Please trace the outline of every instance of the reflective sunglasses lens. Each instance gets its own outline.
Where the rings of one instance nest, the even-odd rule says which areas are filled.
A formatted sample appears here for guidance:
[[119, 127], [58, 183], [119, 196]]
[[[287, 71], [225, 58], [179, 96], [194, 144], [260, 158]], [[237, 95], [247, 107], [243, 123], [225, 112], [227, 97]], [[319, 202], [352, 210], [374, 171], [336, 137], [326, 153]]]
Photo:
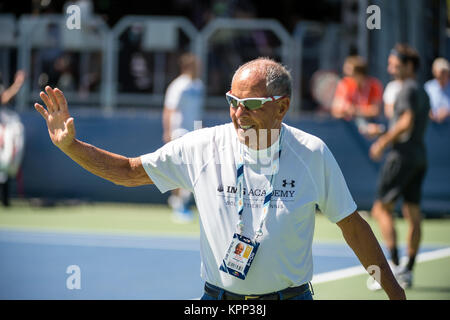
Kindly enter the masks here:
[[238, 104], [237, 100], [227, 95], [226, 96], [226, 97], [228, 104], [233, 106], [235, 109], [238, 105]]
[[256, 100], [256, 99], [254, 100], [248, 100], [244, 102], [244, 104], [248, 109], [252, 110], [260, 108], [262, 105], [262, 101], [260, 100]]

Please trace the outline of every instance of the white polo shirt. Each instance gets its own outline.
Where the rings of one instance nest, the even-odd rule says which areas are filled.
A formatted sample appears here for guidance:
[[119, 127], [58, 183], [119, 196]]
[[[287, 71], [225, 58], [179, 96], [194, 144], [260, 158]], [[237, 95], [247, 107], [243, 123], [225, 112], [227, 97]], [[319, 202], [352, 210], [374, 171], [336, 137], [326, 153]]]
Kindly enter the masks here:
[[[245, 281], [218, 270], [233, 236], [237, 230], [236, 225], [238, 221], [236, 185], [236, 163], [241, 147], [233, 123], [196, 130], [168, 143], [155, 152], [141, 156], [142, 163], [148, 175], [162, 193], [175, 188], [184, 188], [193, 191], [200, 217], [201, 276], [203, 280], [229, 291], [239, 294], [263, 294], [306, 283], [313, 278], [312, 244], [315, 222], [315, 212], [316, 204], [330, 221], [336, 223], [355, 211], [356, 207], [340, 169], [329, 149], [320, 139], [293, 127], [283, 124], [284, 133], [281, 143], [280, 169], [275, 178], [269, 212], [265, 222], [259, 248]], [[243, 234], [253, 239], [259, 226], [263, 202], [271, 176], [265, 174], [267, 155], [274, 154], [278, 151], [278, 142], [266, 150], [257, 151], [244, 147], [244, 155], [246, 162], [244, 169], [244, 206], [243, 219], [245, 226]]]

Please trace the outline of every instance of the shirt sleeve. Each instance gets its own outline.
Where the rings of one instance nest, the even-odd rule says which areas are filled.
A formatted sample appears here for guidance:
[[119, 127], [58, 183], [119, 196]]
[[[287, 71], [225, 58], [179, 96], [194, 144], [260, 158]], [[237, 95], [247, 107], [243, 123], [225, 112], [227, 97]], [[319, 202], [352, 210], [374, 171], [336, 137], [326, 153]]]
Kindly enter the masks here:
[[358, 208], [351, 195], [339, 166], [331, 152], [324, 143], [323, 152], [323, 177], [322, 181], [319, 181], [319, 185], [320, 199], [318, 204], [320, 210], [331, 222], [336, 223], [353, 213]]
[[175, 79], [168, 87], [165, 94], [164, 103], [164, 107], [171, 110], [174, 110], [178, 108], [178, 102], [180, 98], [181, 93], [178, 89], [178, 85]]
[[180, 188], [186, 189], [193, 192], [193, 184], [194, 178], [192, 168], [192, 162], [191, 154], [186, 146], [185, 140], [187, 135], [185, 135], [166, 144], [155, 152], [143, 155], [140, 157], [144, 168], [150, 178], [161, 192], [164, 193], [169, 190]]
[[383, 100], [385, 104], [393, 104], [395, 101], [394, 90], [392, 82], [391, 82], [387, 84], [383, 93]]
[[408, 110], [412, 110], [414, 112], [418, 111], [417, 110], [417, 90], [414, 90], [414, 88], [410, 87], [402, 90], [399, 95], [397, 99], [397, 103], [395, 107], [399, 115]]

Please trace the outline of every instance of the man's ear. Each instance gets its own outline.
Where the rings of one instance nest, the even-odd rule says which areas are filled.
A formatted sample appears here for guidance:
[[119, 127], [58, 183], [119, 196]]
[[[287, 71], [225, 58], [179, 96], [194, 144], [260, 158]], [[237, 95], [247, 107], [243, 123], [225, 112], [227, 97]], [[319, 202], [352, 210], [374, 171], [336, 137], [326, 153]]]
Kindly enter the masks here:
[[284, 97], [286, 98], [282, 98], [279, 103], [280, 108], [279, 109], [279, 114], [281, 117], [282, 120], [289, 109], [290, 105], [290, 98], [288, 97]]

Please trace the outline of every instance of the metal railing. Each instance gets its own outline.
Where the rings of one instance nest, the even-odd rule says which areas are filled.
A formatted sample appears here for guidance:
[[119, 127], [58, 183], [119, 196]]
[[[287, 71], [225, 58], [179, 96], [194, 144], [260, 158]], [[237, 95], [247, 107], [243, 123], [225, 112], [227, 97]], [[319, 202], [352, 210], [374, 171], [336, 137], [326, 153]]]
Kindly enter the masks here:
[[[269, 31], [273, 33], [280, 42], [280, 52], [281, 62], [290, 68], [293, 64], [295, 59], [292, 37], [278, 21], [271, 19], [242, 19], [218, 18], [213, 20], [204, 27], [200, 33], [199, 37], [198, 46], [196, 52], [206, 67], [208, 64], [208, 53], [209, 43], [216, 33], [220, 31], [229, 30], [234, 31], [238, 30]], [[220, 96], [208, 96], [206, 102], [207, 105], [212, 106], [223, 106], [224, 102], [223, 94]], [[293, 112], [297, 108], [299, 97], [296, 90], [293, 90], [292, 104], [289, 112]], [[202, 73], [202, 79], [204, 83], [208, 83], [208, 70], [205, 66]], [[296, 88], [297, 83], [293, 83], [293, 88]], [[224, 88], [225, 93], [226, 88]]]
[[[195, 51], [198, 34], [197, 30], [190, 21], [183, 17], [145, 16], [126, 16], [119, 21], [112, 29], [108, 36], [108, 40], [106, 81], [106, 87], [107, 87], [102, 98], [103, 106], [108, 110], [113, 110], [119, 104], [143, 105], [158, 104], [162, 106], [166, 81], [164, 71], [165, 59], [162, 52], [174, 51], [178, 49], [178, 45], [175, 39], [170, 40], [169, 38], [176, 38], [175, 32], [179, 29], [187, 36], [190, 42], [189, 51]], [[122, 93], [118, 91], [118, 81], [119, 45], [120, 37], [127, 29], [136, 24], [146, 27], [146, 33], [142, 43], [142, 49], [145, 51], [155, 51], [154, 62], [155, 69], [153, 75], [155, 87], [153, 92], [145, 93]], [[156, 34], [161, 31], [166, 32], [166, 34]], [[151, 37], [155, 35], [156, 41]]]
[[10, 71], [11, 67], [10, 56], [10, 51], [17, 47], [16, 32], [16, 20], [13, 14], [0, 14], [0, 70], [4, 72], [2, 72], [2, 81], [6, 84], [10, 84]]
[[[338, 24], [303, 21], [298, 23], [291, 35], [277, 20], [267, 19], [242, 19], [220, 18], [214, 19], [201, 30], [197, 30], [189, 20], [183, 17], [145, 16], [125, 16], [111, 28], [98, 16], [93, 15], [88, 21], [83, 24], [81, 30], [69, 30], [66, 26], [66, 16], [59, 14], [49, 14], [37, 16], [23, 15], [17, 20], [10, 14], [1, 14], [0, 19], [0, 27], [4, 30], [18, 29], [18, 36], [13, 32], [1, 32], [0, 37], [0, 66], [5, 83], [10, 83], [11, 65], [9, 50], [17, 50], [17, 68], [25, 70], [28, 76], [15, 101], [19, 111], [30, 108], [35, 100], [39, 98], [38, 76], [43, 67], [43, 54], [51, 55], [51, 50], [67, 51], [78, 55], [77, 74], [82, 75], [86, 74], [93, 53], [101, 54], [100, 79], [95, 90], [85, 95], [76, 90], [64, 91], [73, 104], [82, 105], [99, 105], [105, 111], [111, 111], [120, 106], [158, 106], [162, 108], [165, 90], [172, 74], [165, 73], [165, 66], [175, 70], [173, 65], [168, 66], [167, 54], [175, 55], [183, 51], [191, 51], [199, 56], [202, 69], [202, 79], [210, 93], [206, 98], [207, 107], [212, 109], [225, 105], [221, 87], [213, 92], [207, 87], [211, 85], [211, 68], [208, 59], [215, 54], [214, 49], [216, 38], [226, 34], [223, 49], [231, 48], [239, 58], [221, 61], [221, 83], [232, 80], [229, 76], [248, 54], [233, 41], [246, 34], [262, 32], [269, 35], [271, 54], [290, 69], [293, 79], [293, 94], [290, 113], [304, 110], [306, 82], [311, 75], [310, 68], [340, 71], [342, 63], [349, 50], [339, 40], [342, 35], [342, 29]], [[147, 92], [128, 92], [118, 87], [121, 82], [119, 67], [122, 38], [127, 30], [135, 25], [140, 25], [144, 30], [141, 46], [143, 51], [151, 53], [152, 62], [152, 89]], [[371, 61], [371, 68], [377, 71], [376, 76], [383, 80], [385, 60], [394, 39], [400, 37], [398, 28], [386, 36], [375, 32], [370, 41], [377, 41], [377, 46], [369, 51], [376, 61]], [[367, 34], [362, 33], [359, 37], [360, 54], [367, 55]], [[398, 11], [393, 4], [385, 8], [385, 15], [395, 15]], [[395, 23], [394, 19], [386, 19], [383, 26], [389, 29]], [[423, 37], [416, 36], [415, 43], [420, 48]], [[314, 60], [314, 66], [304, 64], [305, 59]], [[309, 42], [312, 37], [318, 39], [313, 45]]]
[[[26, 71], [29, 76], [25, 80], [23, 87], [18, 94], [17, 103], [18, 110], [25, 110], [29, 104], [39, 98], [39, 91], [37, 86], [39, 74], [42, 69], [43, 58], [41, 52], [49, 52], [48, 50], [76, 52], [80, 54], [79, 63], [79, 71], [82, 76], [85, 73], [90, 59], [89, 54], [93, 52], [99, 52], [102, 56], [102, 80], [100, 86], [100, 91], [106, 91], [105, 84], [106, 59], [104, 59], [107, 48], [107, 37], [109, 29], [105, 22], [99, 17], [93, 16], [89, 24], [78, 30], [67, 30], [65, 16], [56, 14], [49, 14], [40, 16], [22, 15], [18, 22], [19, 33], [17, 46], [18, 50], [18, 60], [17, 67]], [[86, 96], [80, 95], [76, 90], [70, 90], [65, 92], [69, 100], [76, 104], [81, 104], [85, 103], [94, 104], [100, 104], [100, 93], [92, 93]]]
[[[299, 94], [304, 98], [307, 93], [302, 90], [309, 88], [312, 72], [305, 72], [304, 61], [314, 61], [315, 65], [314, 69], [332, 71], [339, 73], [341, 68], [342, 62], [346, 53], [346, 49], [339, 41], [339, 37], [341, 30], [339, 25], [331, 23], [325, 24], [313, 21], [303, 21], [296, 24], [293, 34], [295, 48], [294, 46], [295, 56], [299, 58], [294, 60], [294, 67], [293, 77], [297, 78], [296, 81]], [[302, 110], [304, 107], [303, 103], [305, 99], [299, 99], [299, 110]]]

